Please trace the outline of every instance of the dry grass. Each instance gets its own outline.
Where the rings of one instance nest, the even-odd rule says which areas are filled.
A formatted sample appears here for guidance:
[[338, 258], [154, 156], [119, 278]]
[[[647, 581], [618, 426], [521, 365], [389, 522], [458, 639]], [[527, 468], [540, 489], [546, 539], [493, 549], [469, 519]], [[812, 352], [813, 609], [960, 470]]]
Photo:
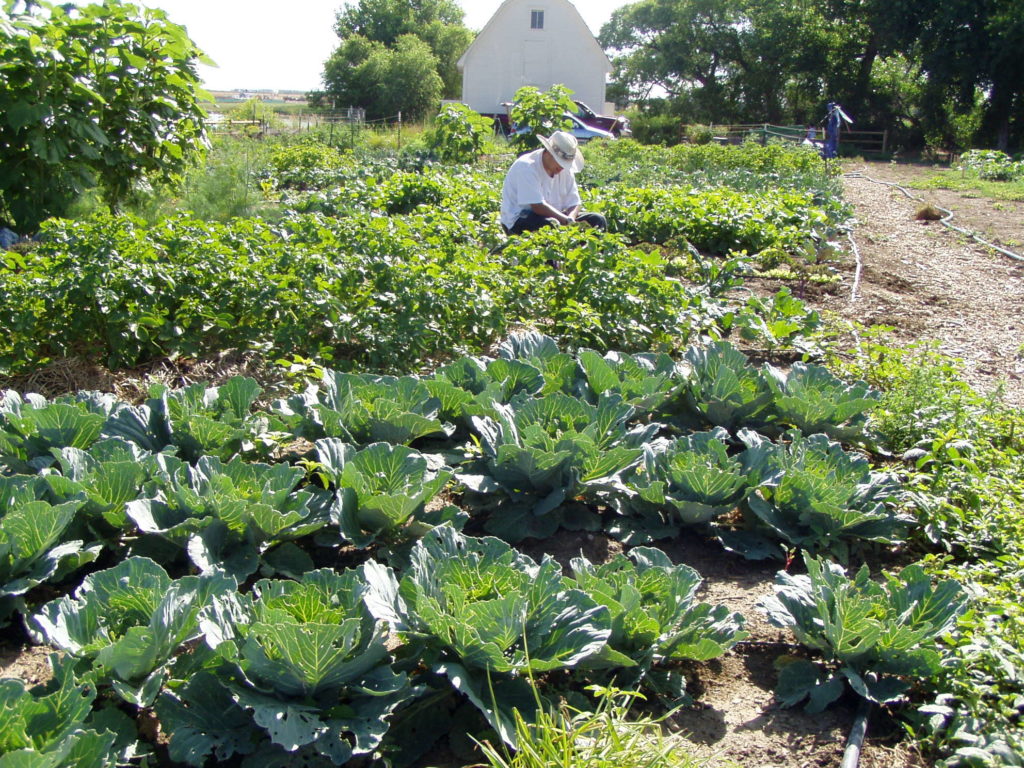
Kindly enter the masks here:
[[230, 350], [200, 359], [159, 360], [145, 366], [117, 371], [112, 371], [98, 364], [78, 358], [70, 358], [53, 362], [23, 376], [0, 378], [0, 390], [10, 389], [23, 393], [37, 393], [49, 399], [82, 391], [98, 391], [111, 393], [127, 403], [140, 404], [148, 398], [150, 387], [155, 384], [163, 384], [171, 388], [180, 388], [199, 382], [215, 386], [234, 376], [247, 376], [254, 379], [263, 387], [265, 394], [278, 392], [285, 387], [281, 371], [267, 361], [258, 353], [250, 351]]

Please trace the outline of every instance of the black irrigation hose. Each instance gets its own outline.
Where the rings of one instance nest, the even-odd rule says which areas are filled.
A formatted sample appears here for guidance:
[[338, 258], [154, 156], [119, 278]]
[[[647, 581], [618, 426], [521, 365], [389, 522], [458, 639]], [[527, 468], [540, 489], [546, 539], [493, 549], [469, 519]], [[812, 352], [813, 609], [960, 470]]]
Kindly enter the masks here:
[[847, 743], [840, 768], [858, 768], [861, 749], [866, 734], [868, 721], [872, 706], [868, 699], [861, 699]]
[[[950, 223], [953, 216], [953, 212], [935, 204], [935, 207], [946, 214], [940, 221], [943, 226], [963, 234], [980, 243], [1002, 254], [1018, 261], [1024, 262], [1024, 256], [1010, 251], [985, 240], [976, 233], [954, 225]], [[918, 202], [925, 203], [922, 199], [913, 195], [904, 187], [896, 183], [877, 180], [865, 175], [861, 170], [844, 174], [844, 178], [857, 178], [866, 180], [873, 183], [893, 187], [900, 190], [907, 197]]]

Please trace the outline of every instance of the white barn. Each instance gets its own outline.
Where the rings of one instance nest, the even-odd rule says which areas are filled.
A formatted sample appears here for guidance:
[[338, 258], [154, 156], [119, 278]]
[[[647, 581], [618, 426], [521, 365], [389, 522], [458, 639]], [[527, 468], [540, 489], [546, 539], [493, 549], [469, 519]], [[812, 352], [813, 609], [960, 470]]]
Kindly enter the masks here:
[[544, 92], [556, 84], [563, 84], [574, 92], [574, 98], [587, 104], [597, 111], [607, 110], [605, 99], [607, 75], [612, 71], [611, 62], [573, 4], [567, 0], [504, 0], [456, 65], [463, 75], [462, 102], [481, 114], [503, 114], [503, 103], [512, 101], [516, 91], [522, 86], [533, 86]]

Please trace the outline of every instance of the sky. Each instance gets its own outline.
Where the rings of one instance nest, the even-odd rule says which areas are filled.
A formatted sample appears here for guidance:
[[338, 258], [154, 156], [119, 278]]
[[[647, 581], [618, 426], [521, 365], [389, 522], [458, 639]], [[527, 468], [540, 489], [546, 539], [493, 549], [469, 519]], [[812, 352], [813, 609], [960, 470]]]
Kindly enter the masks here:
[[[192, 40], [217, 64], [217, 69], [201, 65], [200, 74], [208, 90], [253, 90], [262, 89], [307, 91], [319, 88], [323, 64], [337, 45], [339, 40], [332, 30], [337, 10], [344, 5], [344, 0], [291, 0], [271, 2], [267, 0], [136, 0], [145, 6], [164, 8], [171, 20], [186, 27]], [[574, 4], [595, 35], [618, 7], [628, 4], [629, 0], [574, 0]], [[475, 30], [481, 29], [500, 5], [501, 0], [458, 0], [465, 13], [465, 26]]]

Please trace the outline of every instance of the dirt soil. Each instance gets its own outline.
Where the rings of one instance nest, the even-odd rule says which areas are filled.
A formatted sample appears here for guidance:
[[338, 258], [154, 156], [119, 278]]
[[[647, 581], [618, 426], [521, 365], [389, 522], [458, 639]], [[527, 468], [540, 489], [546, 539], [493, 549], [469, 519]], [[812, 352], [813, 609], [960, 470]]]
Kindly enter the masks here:
[[[962, 359], [964, 377], [983, 392], [1001, 387], [1008, 404], [1024, 407], [1024, 264], [979, 245], [935, 222], [919, 222], [914, 216], [926, 202], [954, 211], [953, 223], [1020, 254], [1024, 238], [1024, 203], [998, 203], [957, 193], [908, 191], [921, 200], [913, 200], [894, 187], [876, 182], [906, 183], [931, 173], [930, 167], [878, 164], [848, 168], [845, 190], [858, 222], [851, 235], [855, 244], [840, 264], [842, 282], [817, 295], [804, 297], [812, 305], [858, 323], [890, 325], [899, 340], [936, 339], [941, 350]], [[723, 604], [746, 615], [750, 637], [722, 658], [685, 669], [696, 704], [677, 713], [670, 724], [688, 743], [688, 748], [710, 766], [756, 768], [838, 768], [857, 702], [845, 699], [821, 715], [783, 709], [772, 699], [779, 656], [799, 652], [787, 633], [768, 625], [756, 603], [769, 593], [778, 565], [748, 562], [724, 552], [718, 544], [693, 535], [665, 547], [674, 561], [690, 564], [705, 577], [701, 600]], [[889, 712], [874, 712], [861, 758], [863, 768], [925, 768], [933, 763], [913, 750]], [[0, 674], [36, 683], [48, 677], [45, 651], [12, 637], [0, 641]], [[545, 549], [564, 563], [581, 553], [600, 563], [622, 549], [616, 542], [594, 534], [567, 534], [526, 550], [536, 558]], [[248, 373], [253, 361], [233, 359], [226, 368]]]
[[[858, 278], [854, 249], [842, 263], [843, 281], [839, 289], [811, 301], [853, 322], [892, 326], [899, 341], [936, 340], [941, 351], [962, 360], [963, 377], [979, 391], [991, 392], [1001, 387], [1006, 404], [1024, 408], [1024, 260], [1018, 260], [987, 247], [937, 221], [917, 220], [916, 215], [928, 203], [953, 212], [949, 223], [1020, 256], [1024, 256], [1024, 202], [995, 201], [949, 190], [915, 190], [905, 185], [934, 174], [930, 166], [877, 164], [850, 166], [844, 181], [846, 198], [854, 207], [857, 224], [852, 234], [862, 263]], [[890, 183], [902, 185], [914, 199]]]

